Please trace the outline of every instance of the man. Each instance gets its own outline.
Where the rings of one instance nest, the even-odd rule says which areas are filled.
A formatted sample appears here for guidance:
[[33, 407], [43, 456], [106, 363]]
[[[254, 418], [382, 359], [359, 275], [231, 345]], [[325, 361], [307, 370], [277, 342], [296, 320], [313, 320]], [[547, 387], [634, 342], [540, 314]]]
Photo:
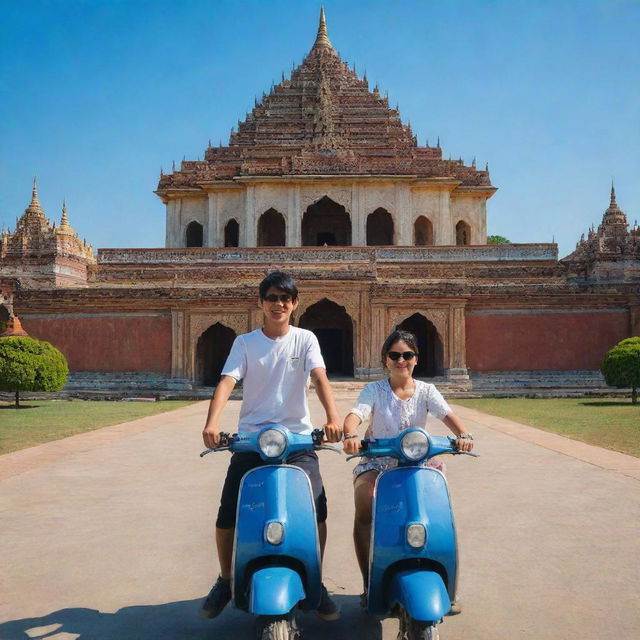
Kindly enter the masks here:
[[[328, 442], [338, 442], [342, 436], [342, 429], [317, 339], [313, 333], [290, 325], [290, 317], [299, 304], [297, 286], [288, 274], [273, 271], [259, 285], [259, 305], [263, 312], [263, 328], [238, 336], [234, 342], [211, 402], [203, 436], [205, 446], [213, 448], [219, 445], [219, 418], [236, 383], [243, 379], [243, 397], [238, 432], [255, 432], [268, 423], [279, 423], [296, 433], [311, 433], [312, 429], [306, 393], [309, 377], [313, 379], [317, 394], [326, 414], [325, 435]], [[219, 615], [231, 598], [230, 581], [236, 510], [240, 482], [243, 474], [262, 463], [256, 453], [235, 453], [231, 459], [224, 485], [216, 525], [216, 541], [220, 566], [220, 576], [202, 605], [202, 614], [210, 619]], [[326, 543], [326, 499], [316, 452], [304, 452], [290, 457], [286, 461], [303, 469], [310, 478], [316, 507], [321, 555]], [[323, 585], [321, 600], [316, 612], [324, 620], [336, 620], [339, 612]]]

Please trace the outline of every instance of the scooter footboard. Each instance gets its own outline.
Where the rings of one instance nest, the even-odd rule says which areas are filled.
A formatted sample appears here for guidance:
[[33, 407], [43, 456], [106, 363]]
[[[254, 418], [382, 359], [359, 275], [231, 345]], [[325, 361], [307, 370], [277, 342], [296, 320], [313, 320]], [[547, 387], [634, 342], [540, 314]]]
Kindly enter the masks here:
[[421, 570], [409, 570], [399, 572], [393, 576], [390, 586], [388, 608], [392, 609], [397, 605], [401, 605], [412, 619], [424, 622], [437, 622], [451, 609], [451, 602], [446, 588], [441, 576], [436, 572]]
[[306, 596], [300, 576], [296, 571], [286, 567], [268, 567], [259, 570], [252, 574], [249, 586], [249, 611], [256, 615], [284, 615], [296, 606], [299, 601], [304, 600]]

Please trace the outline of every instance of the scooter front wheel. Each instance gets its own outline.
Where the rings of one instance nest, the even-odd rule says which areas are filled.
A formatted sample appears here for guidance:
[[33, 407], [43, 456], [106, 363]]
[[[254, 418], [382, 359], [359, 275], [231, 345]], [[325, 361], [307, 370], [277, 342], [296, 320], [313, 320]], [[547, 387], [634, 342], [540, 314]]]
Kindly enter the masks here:
[[397, 640], [439, 640], [439, 634], [436, 623], [423, 622], [415, 620], [409, 616], [403, 608], [399, 618], [400, 625]]
[[286, 616], [262, 616], [258, 618], [258, 632], [257, 636], [259, 640], [299, 640], [300, 634], [293, 613]]

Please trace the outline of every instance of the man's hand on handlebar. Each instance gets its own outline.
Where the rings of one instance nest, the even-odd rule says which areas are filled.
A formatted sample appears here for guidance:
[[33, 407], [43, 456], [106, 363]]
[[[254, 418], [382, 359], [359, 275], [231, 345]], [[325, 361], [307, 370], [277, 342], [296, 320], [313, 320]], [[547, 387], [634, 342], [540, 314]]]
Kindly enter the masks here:
[[206, 425], [202, 433], [204, 445], [209, 449], [213, 449], [220, 446], [220, 433], [219, 428], [215, 425]]
[[329, 420], [324, 426], [325, 438], [327, 442], [331, 443], [335, 443], [341, 441], [343, 432], [342, 427], [337, 421]]

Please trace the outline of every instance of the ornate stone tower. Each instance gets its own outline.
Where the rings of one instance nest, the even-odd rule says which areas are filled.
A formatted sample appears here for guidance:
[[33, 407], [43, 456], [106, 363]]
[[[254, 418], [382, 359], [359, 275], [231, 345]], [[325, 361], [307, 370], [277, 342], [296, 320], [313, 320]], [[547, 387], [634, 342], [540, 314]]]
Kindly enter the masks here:
[[70, 286], [87, 284], [87, 265], [96, 264], [92, 247], [81, 240], [68, 222], [66, 203], [63, 204], [62, 215], [59, 227], [49, 221], [39, 202], [36, 182], [34, 178], [31, 202], [17, 222], [15, 232], [6, 229], [0, 237], [0, 275], [3, 279], [14, 278], [20, 281], [21, 285], [28, 288], [44, 288], [54, 286]]
[[640, 280], [640, 231], [636, 222], [630, 230], [626, 215], [617, 204], [615, 190], [612, 184], [611, 190], [610, 203], [603, 215], [602, 221], [597, 230], [590, 228], [586, 240], [583, 234], [574, 251], [561, 261], [574, 277], [601, 282]]
[[228, 146], [208, 147], [203, 161], [183, 161], [179, 169], [161, 177], [156, 192], [167, 205], [166, 247], [204, 247], [419, 245], [486, 244], [486, 200], [497, 190], [491, 185], [488, 170], [481, 171], [458, 160], [444, 160], [439, 142], [436, 146], [419, 146], [409, 124], [405, 125], [376, 86], [370, 91], [366, 76], [361, 79], [339, 56], [329, 39], [324, 13], [322, 9], [316, 39], [304, 61], [259, 101], [231, 135]]

